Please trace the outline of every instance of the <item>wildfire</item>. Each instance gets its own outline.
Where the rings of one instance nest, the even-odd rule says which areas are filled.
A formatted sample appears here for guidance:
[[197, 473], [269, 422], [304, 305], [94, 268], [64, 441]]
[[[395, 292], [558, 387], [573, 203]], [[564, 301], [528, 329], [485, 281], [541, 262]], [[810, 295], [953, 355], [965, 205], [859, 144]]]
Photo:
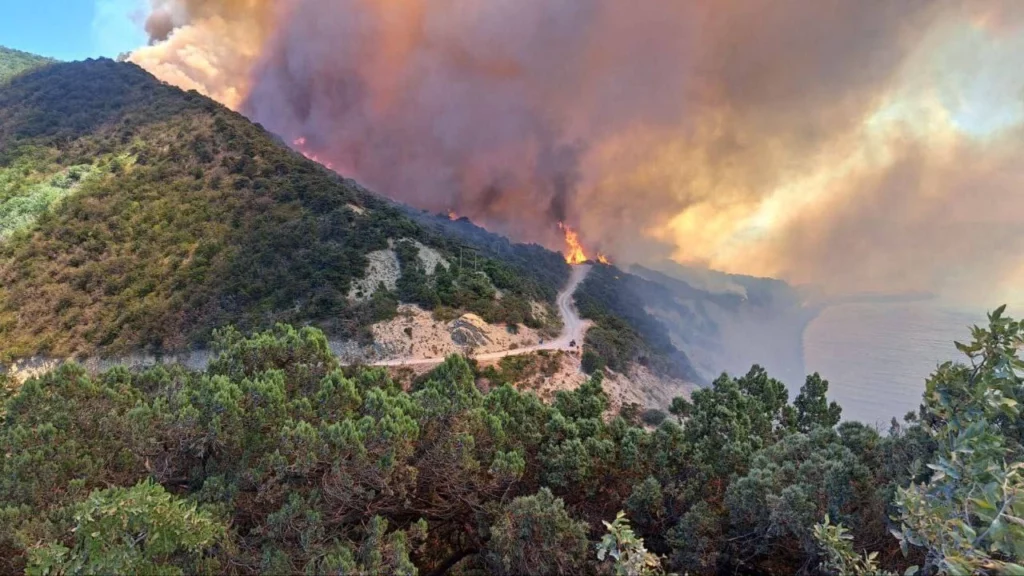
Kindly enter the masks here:
[[307, 158], [324, 166], [330, 170], [334, 169], [332, 163], [319, 159], [317, 155], [310, 152], [305, 148], [306, 142], [306, 137], [299, 137], [293, 141], [293, 146], [302, 154]]
[[587, 258], [583, 249], [579, 241], [577, 232], [563, 223], [559, 221], [559, 228], [564, 232], [567, 249], [565, 257], [566, 261], [570, 264], [580, 264], [586, 262]]
[[611, 263], [607, 256], [602, 253], [598, 252], [597, 259], [601, 264], [610, 265]]
[[459, 218], [458, 214], [454, 211], [452, 210], [448, 210], [448, 216], [449, 220], [454, 221], [458, 219]]

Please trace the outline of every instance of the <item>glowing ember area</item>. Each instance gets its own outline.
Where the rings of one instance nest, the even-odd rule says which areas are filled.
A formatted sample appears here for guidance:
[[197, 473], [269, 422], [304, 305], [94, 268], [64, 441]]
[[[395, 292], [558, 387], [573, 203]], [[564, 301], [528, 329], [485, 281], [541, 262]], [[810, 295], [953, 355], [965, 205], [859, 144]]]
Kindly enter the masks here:
[[459, 218], [458, 214], [454, 211], [452, 210], [448, 210], [448, 216], [449, 220], [455, 221]]
[[333, 171], [333, 167], [332, 163], [321, 159], [306, 148], [306, 138], [300, 137], [292, 141], [293, 147], [307, 158], [322, 165]]
[[565, 259], [570, 264], [580, 264], [586, 262], [587, 258], [579, 241], [577, 232], [563, 223], [559, 221], [559, 228], [564, 231], [567, 250], [565, 253]]
[[602, 264], [610, 265], [611, 263], [607, 256], [602, 253], [598, 253], [597, 258], [598, 262]]

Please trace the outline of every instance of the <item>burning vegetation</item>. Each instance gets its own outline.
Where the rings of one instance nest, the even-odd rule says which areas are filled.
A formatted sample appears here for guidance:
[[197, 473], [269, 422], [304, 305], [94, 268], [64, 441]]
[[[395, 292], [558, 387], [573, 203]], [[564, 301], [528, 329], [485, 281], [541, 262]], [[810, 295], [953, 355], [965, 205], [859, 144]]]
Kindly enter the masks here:
[[558, 226], [564, 233], [566, 246], [565, 257], [566, 261], [570, 264], [580, 264], [586, 262], [588, 259], [580, 242], [578, 237], [578, 233], [570, 227], [562, 222], [559, 222]]
[[[731, 272], [777, 277], [839, 291], [954, 291], [980, 303], [1016, 298], [1022, 277], [1024, 195], [1019, 194], [1021, 140], [1017, 105], [1023, 76], [1012, 63], [1024, 17], [1019, 2], [874, 2], [735, 0], [676, 2], [459, 2], [353, 0], [149, 0], [145, 26], [150, 42], [128, 58], [170, 84], [212, 96], [290, 142], [304, 136], [311, 152], [351, 179], [408, 205], [435, 213], [454, 207], [473, 222], [513, 239], [558, 248], [563, 241], [556, 222], [574, 222], [594, 246], [616, 246], [617, 259], [644, 260], [657, 253]], [[965, 273], [946, 274], [949, 261], [971, 262]]]
[[330, 162], [320, 158], [309, 150], [306, 144], [306, 137], [298, 137], [292, 143], [294, 148], [307, 158], [322, 165], [330, 170], [334, 169], [333, 164]]

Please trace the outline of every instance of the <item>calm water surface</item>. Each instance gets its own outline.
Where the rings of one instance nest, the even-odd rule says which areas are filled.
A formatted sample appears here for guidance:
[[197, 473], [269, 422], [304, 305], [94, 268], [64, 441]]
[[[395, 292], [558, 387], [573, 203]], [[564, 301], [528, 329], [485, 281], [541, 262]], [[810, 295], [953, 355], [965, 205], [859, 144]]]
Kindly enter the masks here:
[[959, 359], [962, 355], [954, 348], [953, 341], [969, 341], [969, 326], [973, 324], [985, 325], [985, 314], [952, 310], [930, 302], [908, 303], [865, 303], [837, 305], [826, 309], [807, 326], [803, 337], [806, 369], [808, 373], [817, 371], [830, 382], [829, 396], [843, 407], [843, 418], [881, 425], [884, 431], [893, 415], [900, 419], [907, 412], [918, 408], [926, 377], [943, 361]]

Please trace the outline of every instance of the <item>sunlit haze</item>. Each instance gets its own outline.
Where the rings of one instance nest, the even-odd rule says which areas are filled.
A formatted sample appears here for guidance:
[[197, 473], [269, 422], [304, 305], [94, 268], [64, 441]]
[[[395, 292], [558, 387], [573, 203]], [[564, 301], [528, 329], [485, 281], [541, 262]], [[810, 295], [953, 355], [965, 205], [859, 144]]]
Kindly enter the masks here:
[[131, 59], [168, 82], [207, 93], [293, 141], [302, 138], [304, 151], [390, 196], [426, 209], [456, 212], [515, 238], [561, 248], [560, 220], [576, 228], [585, 247], [626, 263], [663, 258], [823, 287], [828, 293], [925, 291], [982, 305], [1014, 298], [1024, 278], [1024, 170], [1018, 160], [1024, 150], [1024, 75], [1016, 61], [1024, 44], [1023, 13], [1017, 2], [788, 2], [717, 2], [649, 3], [638, 9], [611, 0], [564, 7], [541, 1], [512, 2], [246, 1], [199, 2], [156, 0], [146, 25], [153, 45], [137, 50]]

